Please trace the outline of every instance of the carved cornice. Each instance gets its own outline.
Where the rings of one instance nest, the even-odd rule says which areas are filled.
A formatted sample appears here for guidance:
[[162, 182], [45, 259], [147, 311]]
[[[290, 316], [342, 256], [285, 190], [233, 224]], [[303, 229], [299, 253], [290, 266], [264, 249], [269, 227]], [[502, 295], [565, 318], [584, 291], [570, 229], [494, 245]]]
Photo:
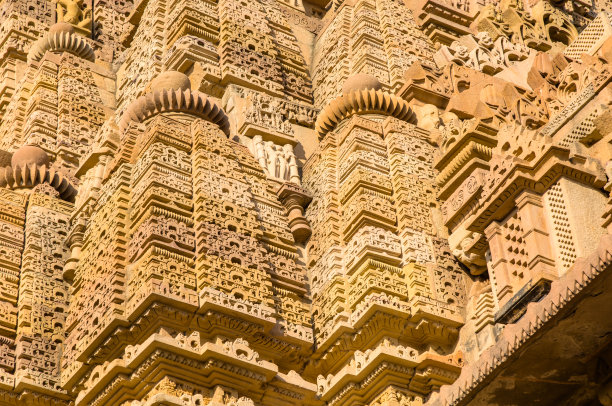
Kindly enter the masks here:
[[[169, 373], [194, 377], [199, 385], [211, 385], [217, 378], [238, 380], [243, 383], [247, 393], [264, 384], [269, 387], [269, 393], [282, 396], [287, 403], [291, 399], [304, 399], [310, 404], [314, 403], [315, 384], [302, 379], [296, 372], [282, 373], [276, 364], [260, 358], [259, 353], [251, 347], [251, 343], [241, 337], [235, 339], [219, 336], [212, 340], [207, 340], [196, 331], [172, 336], [164, 332], [150, 335], [145, 341], [140, 344], [127, 347], [123, 356], [111, 362], [95, 366], [85, 384], [85, 388], [76, 399], [75, 405], [106, 405], [112, 397], [130, 390], [149, 392], [153, 389], [154, 382], [144, 377]], [[195, 399], [203, 400], [196, 395]], [[254, 396], [255, 392], [248, 395]]]
[[495, 176], [485, 181], [479, 208], [473, 219], [468, 226], [469, 230], [481, 232], [490, 224], [494, 216], [503, 217], [513, 206], [508, 204], [523, 190], [532, 190], [538, 193], [542, 193], [546, 190], [561, 177], [571, 178], [583, 184], [590, 185], [596, 188], [602, 188], [605, 183], [605, 176], [602, 168], [598, 167], [596, 162], [590, 159], [585, 162], [579, 162], [579, 158], [575, 158], [565, 150], [556, 146], [551, 146], [541, 158], [533, 164], [520, 163], [511, 168], [506, 169], [502, 167], [501, 161], [492, 162], [492, 167], [500, 163], [499, 171], [506, 170], [506, 176]]
[[480, 158], [488, 162], [492, 155], [492, 148], [474, 141], [470, 141], [463, 149], [459, 150], [455, 157], [442, 169], [436, 178], [438, 185], [443, 186], [467, 164], [470, 160]]
[[379, 114], [391, 116], [403, 120], [416, 123], [416, 116], [406, 101], [385, 91], [373, 89], [363, 89], [344, 94], [329, 103], [321, 112], [315, 124], [315, 129], [321, 140], [328, 132], [333, 130], [340, 122], [356, 114]]

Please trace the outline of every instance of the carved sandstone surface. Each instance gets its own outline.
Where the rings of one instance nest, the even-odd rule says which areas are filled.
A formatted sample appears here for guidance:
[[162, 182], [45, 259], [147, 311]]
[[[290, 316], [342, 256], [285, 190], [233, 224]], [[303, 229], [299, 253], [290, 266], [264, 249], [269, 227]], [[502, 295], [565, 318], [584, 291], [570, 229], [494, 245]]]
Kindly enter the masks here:
[[401, 120], [410, 121], [414, 116], [407, 103], [403, 100], [394, 95], [388, 93], [381, 90], [382, 85], [373, 77], [366, 75], [353, 77], [348, 79], [343, 89], [343, 95], [334, 100], [322, 110], [315, 124], [316, 131], [321, 138], [328, 132], [334, 129], [337, 124], [355, 114], [380, 114], [395, 117]]
[[609, 1], [529, 0], [331, 0], [0, 0], [0, 406], [281, 406], [612, 405], [612, 199], [612, 18]]
[[39, 62], [47, 51], [59, 53], [62, 52], [69, 52], [79, 57], [93, 62], [95, 59], [94, 51], [84, 38], [75, 34], [75, 30], [70, 24], [64, 23], [58, 23], [49, 28], [49, 33], [41, 38], [33, 44], [28, 54], [28, 61], [33, 62]]
[[190, 89], [191, 84], [187, 76], [178, 72], [166, 72], [152, 82], [149, 92], [135, 100], [125, 111], [119, 124], [120, 128], [125, 128], [131, 121], [142, 122], [158, 114], [166, 112], [181, 112], [196, 115], [210, 122], [218, 125], [225, 134], [229, 136], [229, 124], [228, 119], [224, 112], [215, 102], [208, 99], [206, 95]]

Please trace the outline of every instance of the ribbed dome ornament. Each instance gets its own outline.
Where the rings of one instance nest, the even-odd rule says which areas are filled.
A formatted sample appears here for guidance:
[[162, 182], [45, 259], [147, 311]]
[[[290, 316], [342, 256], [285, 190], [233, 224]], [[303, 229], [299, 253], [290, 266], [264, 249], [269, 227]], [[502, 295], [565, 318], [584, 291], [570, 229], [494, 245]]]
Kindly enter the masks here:
[[[332, 101], [322, 110], [315, 124], [315, 129], [320, 139], [335, 128], [341, 121], [346, 119], [355, 114], [380, 114], [392, 116], [399, 119], [411, 122], [416, 122], [416, 116], [406, 101], [385, 91], [381, 90], [379, 86], [373, 86], [374, 80], [370, 79], [367, 81], [363, 81], [364, 85], [362, 89], [352, 83], [349, 89], [343, 94]], [[347, 82], [354, 81], [350, 77]]]
[[11, 165], [0, 169], [0, 187], [6, 187], [11, 189], [32, 188], [43, 183], [47, 183], [57, 191], [62, 199], [69, 201], [73, 201], [78, 191], [62, 173], [52, 168], [48, 168], [49, 163], [49, 159], [45, 151], [36, 146], [31, 145], [27, 145], [22, 147], [14, 153], [11, 161]]
[[28, 54], [28, 63], [36, 62], [41, 60], [47, 51], [56, 52], [68, 52], [86, 60], [93, 62], [95, 61], [95, 55], [93, 50], [84, 38], [76, 34], [73, 27], [69, 24], [65, 23], [58, 23], [51, 27], [48, 33], [33, 44]]
[[198, 91], [174, 89], [161, 89], [144, 95], [136, 99], [126, 110], [119, 125], [121, 129], [125, 129], [131, 121], [142, 122], [158, 114], [166, 112], [183, 112], [196, 115], [210, 122], [219, 126], [225, 134], [229, 136], [229, 121], [223, 110], [214, 102]]
[[[141, 123], [158, 114], [166, 112], [182, 112], [195, 115], [219, 126], [228, 137], [230, 133], [229, 120], [223, 109], [203, 93], [186, 88], [185, 83], [188, 83], [188, 79], [184, 74], [170, 71], [162, 74], [152, 82], [151, 91], [140, 97], [130, 104], [124, 113], [119, 124], [121, 130], [125, 129], [132, 120]], [[159, 88], [164, 85], [169, 88]], [[179, 74], [185, 77], [180, 79]]]

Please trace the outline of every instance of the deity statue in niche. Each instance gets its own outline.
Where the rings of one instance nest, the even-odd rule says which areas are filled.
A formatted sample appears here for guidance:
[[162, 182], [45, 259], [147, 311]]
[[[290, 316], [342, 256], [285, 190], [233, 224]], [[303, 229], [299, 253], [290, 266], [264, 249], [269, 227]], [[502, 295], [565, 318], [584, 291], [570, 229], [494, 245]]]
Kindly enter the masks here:
[[264, 141], [260, 135], [253, 138], [254, 152], [256, 158], [269, 177], [283, 181], [289, 181], [300, 185], [300, 180], [297, 163], [291, 143], [280, 146], [271, 141]]
[[78, 28], [89, 31], [92, 20], [92, 9], [84, 5], [84, 0], [57, 0], [57, 21], [68, 23]]

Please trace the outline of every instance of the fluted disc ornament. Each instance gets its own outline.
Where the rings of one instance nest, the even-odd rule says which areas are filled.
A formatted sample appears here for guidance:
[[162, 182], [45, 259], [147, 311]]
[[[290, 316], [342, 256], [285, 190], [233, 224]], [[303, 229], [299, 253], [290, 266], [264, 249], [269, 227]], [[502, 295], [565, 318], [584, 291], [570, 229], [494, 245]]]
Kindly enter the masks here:
[[182, 112], [194, 115], [219, 126], [224, 133], [229, 136], [230, 130], [229, 120], [223, 109], [210, 99], [207, 95], [196, 90], [191, 90], [188, 77], [180, 72], [169, 71], [161, 74], [153, 81], [149, 87], [150, 91], [132, 102], [125, 111], [119, 124], [120, 128], [124, 129], [133, 121], [141, 123], [158, 114], [168, 112]]
[[34, 145], [25, 145], [18, 149], [13, 155], [11, 161], [11, 165], [0, 169], [0, 187], [6, 187], [12, 189], [32, 188], [43, 183], [47, 183], [57, 191], [62, 199], [69, 201], [73, 201], [78, 191], [65, 175], [53, 168], [48, 168], [50, 160], [46, 152], [39, 147]]
[[69, 24], [60, 22], [52, 26], [47, 34], [33, 44], [28, 54], [28, 63], [36, 62], [41, 60], [47, 51], [56, 52], [68, 52], [86, 60], [93, 62], [95, 61], [95, 55], [93, 50], [84, 38], [76, 34], [73, 27]]
[[376, 78], [369, 75], [360, 74], [352, 77], [347, 80], [343, 89], [343, 94], [330, 102], [321, 112], [315, 124], [315, 128], [319, 138], [323, 138], [327, 133], [331, 131], [343, 120], [355, 114], [380, 114], [392, 116], [401, 120], [415, 122], [416, 116], [406, 101], [394, 95], [382, 90], [382, 87]]

